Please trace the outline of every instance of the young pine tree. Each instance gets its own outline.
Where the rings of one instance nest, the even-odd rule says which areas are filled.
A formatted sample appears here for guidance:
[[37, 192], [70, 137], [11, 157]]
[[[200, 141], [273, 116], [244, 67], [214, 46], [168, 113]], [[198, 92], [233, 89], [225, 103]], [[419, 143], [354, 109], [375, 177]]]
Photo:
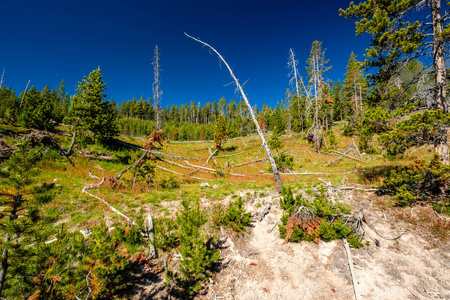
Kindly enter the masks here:
[[6, 163], [0, 174], [0, 205], [4, 208], [0, 214], [0, 232], [2, 239], [0, 243], [0, 248], [2, 252], [0, 272], [0, 296], [5, 295], [5, 288], [14, 289], [18, 281], [23, 287], [27, 280], [33, 279], [32, 273], [36, 271], [36, 265], [41, 254], [35, 250], [48, 239], [50, 232], [46, 229], [47, 219], [42, 217], [41, 205], [49, 201], [51, 197], [48, 192], [52, 186], [48, 185], [37, 186], [33, 185], [34, 177], [38, 174], [39, 170], [36, 166], [41, 156], [41, 148], [30, 149], [27, 141], [23, 140], [17, 145], [18, 149], [14, 152]]
[[219, 114], [215, 125], [214, 136], [214, 141], [216, 145], [216, 148], [220, 150], [222, 147], [223, 143], [225, 143], [227, 139], [227, 133], [226, 122], [225, 118], [223, 114]]

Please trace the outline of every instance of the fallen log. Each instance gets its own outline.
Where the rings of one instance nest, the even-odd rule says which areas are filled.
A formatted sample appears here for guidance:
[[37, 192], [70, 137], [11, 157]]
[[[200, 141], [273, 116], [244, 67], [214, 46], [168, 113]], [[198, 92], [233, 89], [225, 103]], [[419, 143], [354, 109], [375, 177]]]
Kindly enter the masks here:
[[156, 164], [156, 168], [162, 169], [162, 170], [176, 174], [182, 176], [186, 176], [194, 179], [207, 181], [211, 181], [211, 179], [207, 179], [198, 177], [191, 176], [186, 174], [179, 173], [165, 168], [157, 165]]
[[88, 189], [97, 188], [101, 186], [105, 181], [105, 177], [104, 176], [102, 180], [100, 183], [96, 184], [89, 184], [85, 186], [82, 190], [82, 193], [85, 193], [99, 200], [108, 206], [111, 210], [115, 212], [127, 220], [127, 221], [133, 225], [137, 225], [136, 224], [132, 219], [125, 215], [121, 212], [108, 203], [107, 201], [103, 199], [88, 192], [87, 191]]
[[241, 151], [241, 152], [233, 154], [228, 155], [216, 156], [216, 158], [222, 158], [235, 156], [241, 154], [245, 152], [246, 151]]
[[[202, 166], [195, 165], [188, 163], [190, 162], [185, 161], [186, 164], [190, 166], [198, 168], [197, 170], [201, 169], [203, 170], [210, 171], [212, 173], [216, 173], [216, 170], [211, 168], [209, 168]], [[230, 175], [240, 177], [245, 177], [245, 175], [232, 173], [229, 173]], [[185, 174], [188, 175], [189, 175], [193, 173], [192, 171], [191, 173]]]
[[197, 166], [197, 167], [198, 168], [193, 171], [187, 174], [188, 175], [190, 175], [197, 172], [198, 171], [207, 164], [208, 164], [210, 160], [214, 155], [215, 154], [219, 151], [218, 150], [217, 148], [208, 158], [206, 162], [201, 166]]
[[259, 162], [262, 162], [268, 159], [266, 158], [261, 158], [263, 159], [258, 159], [253, 161], [242, 163], [234, 165], [232, 166], [235, 167], [241, 166], [245, 165]]
[[351, 159], [362, 162], [366, 163], [366, 161], [356, 158], [341, 152], [334, 150], [332, 150], [332, 151], [342, 155], [343, 156], [344, 156]]
[[128, 171], [130, 169], [134, 167], [143, 160], [148, 153], [150, 151], [146, 150], [145, 150], [144, 154], [133, 163], [133, 164], [126, 168], [121, 172], [120, 172], [116, 178], [118, 181], [122, 176], [122, 175]]
[[346, 238], [344, 237], [343, 241], [345, 250], [347, 255], [348, 261], [349, 266], [352, 279], [355, 296], [356, 300], [362, 300], [359, 290], [358, 282], [356, 277], [356, 273], [353, 265], [353, 261], [350, 249]]
[[268, 214], [271, 207], [270, 204], [267, 204], [261, 211], [258, 215], [257, 218], [259, 222], [261, 222], [267, 214]]

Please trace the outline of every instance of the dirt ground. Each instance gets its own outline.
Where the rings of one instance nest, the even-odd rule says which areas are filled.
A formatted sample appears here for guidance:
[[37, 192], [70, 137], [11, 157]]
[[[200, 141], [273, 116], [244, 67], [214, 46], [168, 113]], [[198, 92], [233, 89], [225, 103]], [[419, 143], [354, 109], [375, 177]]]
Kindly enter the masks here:
[[[292, 243], [284, 244], [284, 240], [279, 238], [278, 227], [282, 213], [279, 203], [279, 198], [275, 193], [259, 198], [249, 198], [246, 202], [246, 208], [256, 214], [266, 203], [271, 203], [271, 211], [261, 222], [255, 221], [247, 233], [237, 237], [223, 232], [220, 242], [221, 253], [220, 270], [206, 286], [204, 292], [196, 297], [196, 299], [321, 299], [355, 299], [355, 295], [344, 245], [342, 240], [316, 244], [312, 242]], [[364, 208], [366, 237], [364, 242], [365, 246], [359, 249], [350, 248], [353, 259], [359, 289], [362, 299], [450, 299], [449, 243], [434, 243], [420, 227], [400, 220], [388, 211], [376, 206], [376, 196], [370, 193], [350, 192], [343, 193], [340, 201], [351, 205], [357, 210]], [[135, 299], [167, 299], [167, 295], [161, 286], [163, 278], [154, 278], [153, 282], [140, 287]], [[393, 239], [401, 234], [401, 238]]]

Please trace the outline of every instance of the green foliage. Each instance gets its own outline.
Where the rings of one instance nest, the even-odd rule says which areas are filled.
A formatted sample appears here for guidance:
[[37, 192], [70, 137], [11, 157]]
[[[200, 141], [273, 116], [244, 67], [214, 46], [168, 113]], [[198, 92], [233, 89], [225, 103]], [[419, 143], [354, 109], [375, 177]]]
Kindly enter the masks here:
[[441, 136], [441, 131], [443, 127], [450, 126], [450, 115], [441, 112], [441, 110], [433, 111], [426, 110], [422, 113], [411, 114], [406, 120], [399, 121], [392, 125], [392, 130], [380, 134], [380, 141], [386, 152], [387, 158], [395, 158], [403, 155], [406, 149], [415, 146], [419, 146], [427, 144], [437, 144]]
[[240, 197], [235, 201], [230, 203], [225, 211], [220, 204], [214, 212], [213, 221], [216, 226], [220, 226], [223, 225], [231, 228], [236, 232], [246, 231], [246, 227], [250, 226], [251, 220], [251, 213], [246, 211], [244, 207], [244, 200]]
[[218, 149], [221, 149], [223, 143], [225, 143], [227, 139], [227, 133], [226, 122], [225, 117], [221, 114], [219, 114], [217, 118], [217, 119], [214, 130], [214, 141]]
[[[293, 164], [294, 157], [288, 154], [284, 153], [279, 153], [279, 154], [273, 157], [277, 167], [281, 172], [291, 172], [294, 167], [294, 162]], [[273, 172], [272, 168], [269, 166], [267, 169], [268, 172]]]
[[442, 164], [437, 154], [433, 159], [427, 164], [423, 161], [418, 161], [413, 165], [408, 167], [398, 168], [391, 171], [386, 178], [381, 189], [381, 193], [385, 193], [393, 195], [393, 199], [398, 206], [407, 206], [419, 202], [428, 202], [439, 205], [435, 208], [444, 207], [446, 210], [450, 201], [450, 167]]
[[378, 134], [386, 131], [390, 129], [390, 121], [392, 117], [390, 113], [380, 107], [376, 107], [368, 110], [363, 114], [361, 118], [357, 120], [357, 125], [359, 133], [359, 148], [364, 151], [370, 148], [370, 143], [372, 140], [374, 134]]
[[171, 176], [167, 179], [165, 178], [160, 181], [159, 184], [161, 188], [166, 189], [176, 189], [180, 187], [179, 183], [175, 180], [174, 176]]
[[268, 144], [269, 148], [274, 149], [278, 152], [278, 150], [282, 148], [283, 147], [283, 143], [281, 139], [280, 138], [280, 133], [275, 129], [275, 130], [267, 144]]
[[76, 92], [77, 92], [72, 98], [70, 105], [68, 121], [80, 131], [84, 133], [91, 132], [94, 140], [104, 140], [115, 136], [118, 134], [118, 130], [116, 122], [117, 112], [114, 105], [109, 101], [103, 101], [105, 95], [102, 93], [106, 90], [106, 86], [102, 79], [102, 75], [99, 68], [90, 73], [88, 77], [85, 76], [81, 83], [79, 82]]
[[[352, 228], [346, 224], [338, 217], [334, 217], [333, 215], [345, 214], [350, 214], [350, 210], [346, 207], [338, 203], [333, 203], [325, 197], [324, 190], [319, 188], [318, 192], [308, 191], [315, 199], [313, 202], [303, 198], [301, 194], [294, 197], [291, 189], [283, 187], [282, 193], [283, 196], [280, 200], [280, 205], [284, 211], [279, 228], [280, 237], [285, 239], [287, 230], [286, 227], [290, 217], [297, 211], [299, 207], [303, 207], [312, 212], [314, 216], [322, 218], [317, 235], [324, 241], [330, 241], [336, 239], [340, 239], [345, 237], [349, 237], [349, 243], [356, 248], [362, 247], [362, 244], [357, 236], [352, 232]], [[299, 227], [294, 227], [290, 241], [295, 242], [299, 242], [303, 240], [308, 241], [313, 241], [317, 237], [315, 233], [308, 235]]]
[[203, 281], [210, 277], [209, 273], [213, 264], [219, 260], [219, 250], [214, 248], [214, 237], [209, 237], [203, 232], [203, 228], [206, 222], [206, 216], [205, 212], [201, 210], [197, 202], [193, 208], [190, 200], [182, 200], [183, 209], [179, 215], [178, 213], [176, 222], [178, 226], [179, 242], [180, 240], [179, 252], [182, 257], [180, 264], [179, 272], [174, 272], [166, 268], [166, 284], [171, 288], [174, 293], [184, 296], [196, 294], [200, 289]]
[[155, 236], [154, 240], [155, 248], [159, 249], [163, 251], [168, 251], [173, 248], [179, 245], [178, 230], [178, 223], [171, 218], [162, 217], [154, 220], [154, 228]]

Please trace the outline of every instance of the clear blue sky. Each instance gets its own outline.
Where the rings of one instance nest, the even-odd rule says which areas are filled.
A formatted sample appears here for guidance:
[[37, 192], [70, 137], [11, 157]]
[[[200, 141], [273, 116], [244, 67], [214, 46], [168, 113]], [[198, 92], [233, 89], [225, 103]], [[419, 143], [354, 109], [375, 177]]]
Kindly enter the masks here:
[[343, 80], [348, 59], [352, 50], [362, 61], [364, 51], [370, 44], [368, 36], [355, 37], [354, 21], [339, 17], [338, 9], [348, 7], [350, 1], [252, 0], [231, 0], [227, 1], [209, 0], [107, 0], [74, 1], [34, 0], [2, 0], [0, 26], [2, 41], [0, 48], [0, 71], [6, 69], [4, 84], [13, 88], [19, 93], [24, 89], [28, 81], [40, 90], [46, 85], [56, 89], [63, 78], [66, 83], [66, 91], [72, 96], [79, 81], [100, 65], [107, 88], [107, 98], [118, 102], [135, 97], [152, 97], [153, 68], [151, 64], [155, 45], [159, 46], [161, 58], [162, 106], [185, 103], [218, 100], [222, 98], [240, 100], [233, 85], [227, 85], [232, 81], [227, 71], [217, 58], [196, 42], [184, 36], [184, 32], [199, 38], [215, 47], [226, 59], [242, 83], [247, 81], [244, 88], [251, 102], [261, 107], [262, 102], [274, 106], [285, 97], [285, 92], [289, 85], [287, 62], [289, 48], [293, 48], [297, 55], [301, 75], [306, 76], [305, 63], [314, 40], [322, 41], [332, 68], [324, 76], [333, 80]]

